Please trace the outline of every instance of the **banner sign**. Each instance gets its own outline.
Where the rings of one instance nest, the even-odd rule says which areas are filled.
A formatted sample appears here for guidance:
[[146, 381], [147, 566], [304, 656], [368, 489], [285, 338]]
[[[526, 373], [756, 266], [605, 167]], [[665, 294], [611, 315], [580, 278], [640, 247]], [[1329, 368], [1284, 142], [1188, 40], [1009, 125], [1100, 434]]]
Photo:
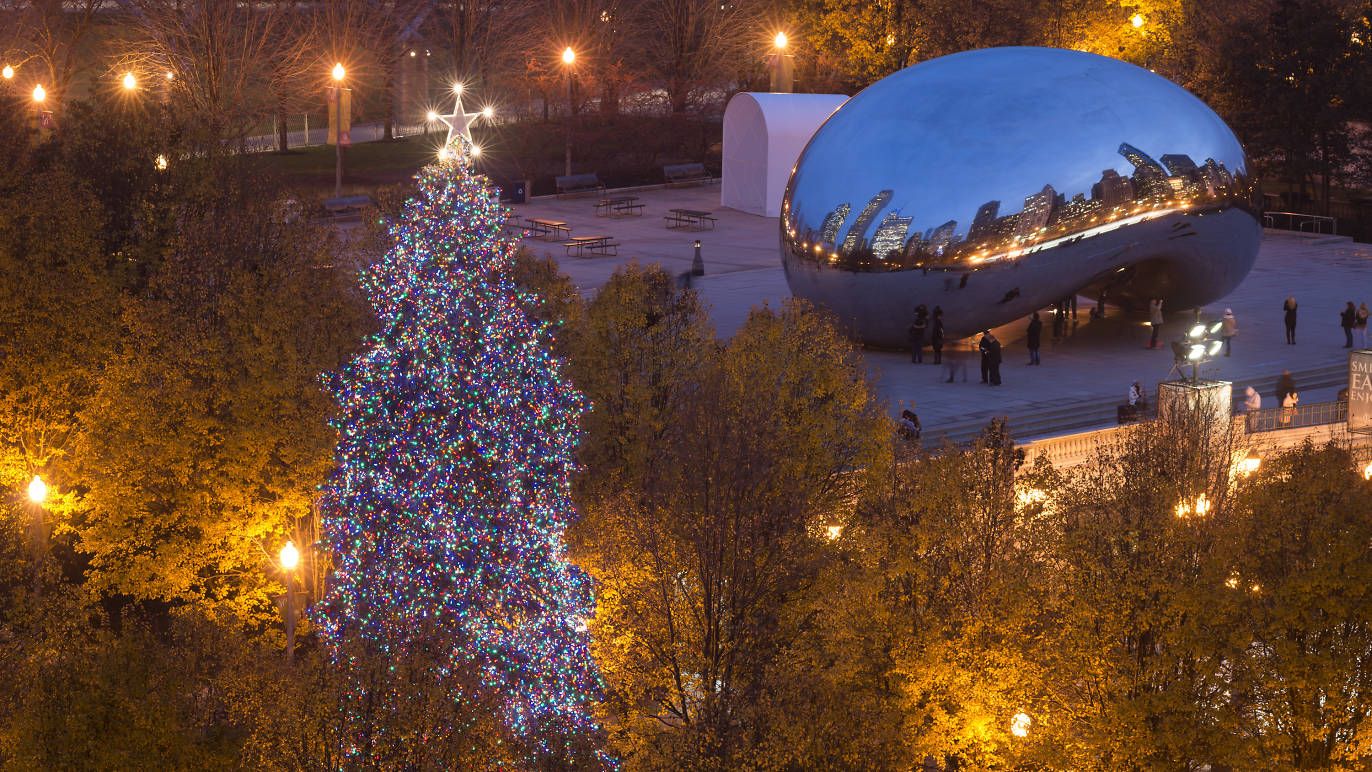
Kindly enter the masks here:
[[332, 145], [338, 144], [344, 146], [350, 145], [351, 114], [351, 89], [338, 87], [331, 87], [327, 89], [328, 103], [328, 125], [327, 144]]
[[1349, 368], [1347, 430], [1352, 433], [1372, 433], [1372, 350], [1358, 350], [1350, 353]]

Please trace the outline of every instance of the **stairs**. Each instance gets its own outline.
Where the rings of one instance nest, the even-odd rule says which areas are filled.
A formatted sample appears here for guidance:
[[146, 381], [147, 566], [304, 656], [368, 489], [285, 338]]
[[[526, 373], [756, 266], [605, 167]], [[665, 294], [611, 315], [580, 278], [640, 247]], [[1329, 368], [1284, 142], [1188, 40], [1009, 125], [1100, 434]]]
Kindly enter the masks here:
[[[1123, 402], [1121, 393], [1067, 402], [1055, 408], [1024, 413], [1009, 412], [1008, 427], [1015, 440], [1020, 441], [1110, 427], [1117, 423], [1116, 407]], [[970, 414], [962, 420], [925, 426], [922, 439], [926, 446], [936, 446], [946, 440], [955, 444], [972, 442], [993, 418], [1006, 415], [1005, 411], [986, 410]], [[1300, 391], [1347, 385], [1347, 364], [1340, 363], [1311, 369], [1292, 371], [1292, 377]], [[1267, 406], [1271, 406], [1279, 373], [1254, 379], [1239, 379], [1235, 381], [1236, 387], [1254, 386], [1263, 397]], [[1234, 392], [1236, 402], [1243, 399], [1242, 387]]]

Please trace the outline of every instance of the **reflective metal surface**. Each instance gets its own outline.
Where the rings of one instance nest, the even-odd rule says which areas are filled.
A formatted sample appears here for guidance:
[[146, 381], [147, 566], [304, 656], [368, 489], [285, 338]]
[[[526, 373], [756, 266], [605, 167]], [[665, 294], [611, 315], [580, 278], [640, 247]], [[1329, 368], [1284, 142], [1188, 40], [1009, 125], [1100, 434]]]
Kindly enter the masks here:
[[1172, 312], [1215, 300], [1235, 288], [1253, 265], [1261, 231], [1241, 145], [1221, 119], [1195, 96], [1145, 69], [1092, 54], [1045, 48], [999, 48], [961, 53], [921, 63], [885, 78], [852, 98], [818, 130], [798, 160], [782, 204], [782, 257], [792, 292], [833, 309], [858, 339], [876, 346], [902, 347], [916, 305], [941, 306], [949, 337], [960, 337], [1016, 319], [1077, 292], [1105, 295], [1107, 303], [1146, 310], [1149, 298], [1162, 297]]

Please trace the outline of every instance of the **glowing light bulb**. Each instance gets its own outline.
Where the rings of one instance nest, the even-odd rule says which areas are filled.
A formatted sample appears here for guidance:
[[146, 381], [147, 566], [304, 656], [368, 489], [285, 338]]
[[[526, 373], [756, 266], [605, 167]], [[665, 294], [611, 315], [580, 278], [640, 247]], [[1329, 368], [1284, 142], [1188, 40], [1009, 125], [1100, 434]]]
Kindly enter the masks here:
[[346, 70], [341, 63], [336, 63], [332, 70], [332, 78], [336, 81], [342, 81], [346, 75]]
[[42, 85], [36, 85], [32, 93], [33, 102], [40, 103], [45, 101], [47, 96], [46, 91]]
[[429, 122], [435, 122], [438, 118], [438, 114], [433, 110], [429, 110], [426, 114], [426, 120]]
[[281, 548], [279, 557], [282, 568], [287, 571], [293, 571], [298, 565], [300, 555], [298, 550], [295, 546], [292, 541], [288, 540], [286, 544]]
[[162, 154], [158, 154], [155, 159], [154, 163], [155, 167], [158, 171], [165, 171], [168, 167], [168, 160], [166, 156]]
[[6, 64], [0, 72], [4, 79], [8, 80], [13, 79], [15, 72], [14, 68], [10, 65]]
[[779, 49], [784, 49], [788, 47], [789, 43], [789, 39], [785, 32], [777, 32], [774, 38], [774, 46]]
[[561, 58], [564, 64], [570, 65], [574, 63], [576, 59], [576, 53], [569, 45], [562, 53]]
[[452, 86], [452, 90], [454, 94], [460, 95], [464, 89], [464, 85], [460, 82], [455, 82]]
[[1142, 14], [1136, 13], [1130, 18], [1131, 25], [1136, 29], [1140, 28], [1144, 25], [1146, 20]]
[[492, 106], [483, 107], [481, 113], [484, 118], [489, 119], [493, 118], [494, 114], [494, 110]]
[[1011, 733], [1015, 736], [1022, 738], [1027, 736], [1029, 728], [1032, 722], [1031, 718], [1023, 712], [1018, 712], [1012, 718], [1010, 728]]
[[122, 82], [123, 88], [130, 91], [137, 89], [137, 81], [133, 73], [128, 72], [123, 75]]
[[471, 147], [471, 155], [474, 157], [480, 156], [482, 152], [480, 146], [473, 144]]
[[42, 503], [47, 499], [49, 491], [48, 485], [42, 479], [40, 475], [35, 475], [27, 487], [27, 494], [31, 502], [38, 504]]

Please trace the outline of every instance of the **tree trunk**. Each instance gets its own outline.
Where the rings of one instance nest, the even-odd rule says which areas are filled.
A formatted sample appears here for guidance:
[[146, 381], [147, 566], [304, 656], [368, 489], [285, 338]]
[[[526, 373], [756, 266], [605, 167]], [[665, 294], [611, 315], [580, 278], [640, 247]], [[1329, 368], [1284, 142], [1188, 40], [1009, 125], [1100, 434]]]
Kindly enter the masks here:
[[283, 105], [279, 104], [275, 117], [277, 129], [277, 151], [283, 153], [288, 150], [288, 134], [287, 113]]

